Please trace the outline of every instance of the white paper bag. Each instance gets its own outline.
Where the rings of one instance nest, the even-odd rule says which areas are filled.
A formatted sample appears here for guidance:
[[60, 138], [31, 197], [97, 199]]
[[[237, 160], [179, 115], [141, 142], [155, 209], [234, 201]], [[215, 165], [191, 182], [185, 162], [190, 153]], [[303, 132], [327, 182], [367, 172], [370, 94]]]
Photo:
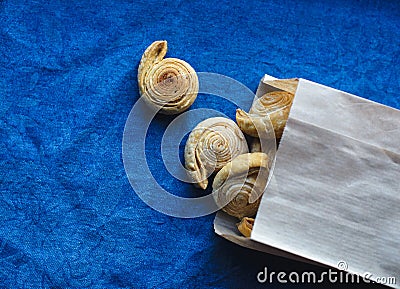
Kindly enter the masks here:
[[[250, 240], [240, 236], [235, 225], [236, 220], [221, 212], [218, 213], [214, 223], [216, 233], [243, 246], [291, 258], [301, 258], [337, 268], [337, 264], [346, 265], [339, 268], [382, 283], [385, 278], [394, 277], [397, 284], [385, 284], [395, 288], [400, 288], [400, 111], [365, 99], [300, 78], [291, 112], [278, 151], [272, 180], [263, 196]], [[264, 82], [272, 77], [266, 75], [260, 83], [257, 95], [259, 96], [272, 89]]]

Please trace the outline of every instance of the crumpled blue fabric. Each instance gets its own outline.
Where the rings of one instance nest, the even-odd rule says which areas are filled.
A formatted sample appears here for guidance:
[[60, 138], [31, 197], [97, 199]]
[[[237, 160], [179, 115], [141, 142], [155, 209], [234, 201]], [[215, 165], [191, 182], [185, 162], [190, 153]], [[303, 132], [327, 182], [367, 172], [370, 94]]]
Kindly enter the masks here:
[[[286, 285], [278, 282], [260, 284], [255, 277], [266, 265], [270, 271], [296, 271], [323, 270], [316, 267], [241, 248], [215, 235], [213, 231], [213, 215], [194, 219], [178, 219], [163, 215], [146, 206], [133, 191], [125, 174], [121, 155], [124, 124], [133, 105], [138, 98], [137, 67], [143, 51], [152, 41], [166, 39], [169, 44], [168, 56], [184, 59], [198, 71], [221, 73], [242, 82], [254, 91], [264, 73], [283, 78], [301, 77], [349, 92], [400, 109], [400, 42], [400, 5], [398, 1], [306, 1], [166, 1], [82, 1], [2, 0], [0, 4], [0, 283], [0, 288], [280, 288]], [[181, 190], [186, 186], [168, 176], [159, 159], [160, 134], [172, 118], [159, 116], [158, 124], [152, 125], [148, 144], [149, 166], [166, 189]], [[210, 103], [200, 96], [195, 107], [220, 107], [218, 100]], [[307, 289], [310, 284], [297, 285]]]

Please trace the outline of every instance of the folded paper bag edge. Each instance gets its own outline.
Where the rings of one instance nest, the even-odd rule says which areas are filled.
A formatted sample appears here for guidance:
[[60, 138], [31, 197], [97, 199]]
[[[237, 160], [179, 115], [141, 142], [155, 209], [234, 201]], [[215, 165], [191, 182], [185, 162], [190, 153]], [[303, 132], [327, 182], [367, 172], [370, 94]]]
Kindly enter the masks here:
[[238, 245], [245, 248], [281, 257], [321, 267], [329, 267], [323, 264], [300, 256], [259, 242], [253, 240], [240, 235], [239, 235], [238, 231], [235, 235], [236, 222], [237, 223], [235, 218], [228, 215], [224, 212], [218, 211], [214, 220], [214, 232], [225, 239]]

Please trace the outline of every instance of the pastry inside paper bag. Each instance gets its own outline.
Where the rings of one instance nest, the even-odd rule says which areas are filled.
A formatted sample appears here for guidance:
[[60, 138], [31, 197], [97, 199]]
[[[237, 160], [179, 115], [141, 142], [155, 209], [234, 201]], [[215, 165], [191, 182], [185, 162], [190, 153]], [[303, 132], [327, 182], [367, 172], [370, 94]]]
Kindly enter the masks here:
[[252, 217], [256, 215], [261, 198], [266, 186], [269, 172], [269, 160], [267, 155], [263, 153], [250, 153], [240, 155], [223, 167], [216, 175], [212, 187], [215, 200], [217, 204], [223, 206], [221, 209], [230, 215], [241, 219], [244, 217]]
[[[237, 109], [236, 117], [237, 127], [231, 120], [223, 118], [210, 118], [200, 123], [191, 133], [185, 147], [185, 165], [198, 186], [203, 189], [207, 188], [209, 174], [216, 173], [212, 186], [214, 199], [224, 212], [241, 220], [237, 225], [239, 230], [244, 236], [249, 237], [252, 229], [253, 218], [256, 214], [269, 177], [269, 170], [276, 151], [276, 145], [275, 140], [281, 138], [290, 110], [298, 83], [298, 79], [286, 79], [284, 80], [274, 80], [267, 84], [277, 90], [266, 93], [255, 99], [248, 113], [241, 109]], [[244, 137], [240, 130], [250, 136], [248, 140], [250, 145], [248, 146]], [[249, 148], [251, 153], [247, 153]]]
[[236, 120], [242, 131], [251, 136], [256, 137], [260, 137], [260, 132], [263, 132], [269, 129], [268, 123], [271, 122], [273, 127], [276, 139], [280, 139], [283, 133], [293, 100], [296, 89], [297, 89], [298, 79], [278, 79], [267, 82], [267, 84], [279, 90], [266, 93], [255, 99], [248, 113], [241, 109], [237, 109], [236, 116]]
[[279, 139], [281, 138], [290, 110], [294, 96], [292, 93], [283, 91], [273, 91], [263, 95], [259, 98], [255, 99], [249, 112], [247, 113], [241, 109], [237, 109], [236, 120], [242, 131], [251, 136], [258, 137], [260, 133], [256, 130], [263, 130], [266, 128], [263, 124], [268, 117], [274, 128], [275, 137]]
[[250, 237], [253, 227], [255, 219], [253, 218], [245, 217], [244, 216], [240, 222], [236, 224], [239, 231], [242, 235], [246, 237]]

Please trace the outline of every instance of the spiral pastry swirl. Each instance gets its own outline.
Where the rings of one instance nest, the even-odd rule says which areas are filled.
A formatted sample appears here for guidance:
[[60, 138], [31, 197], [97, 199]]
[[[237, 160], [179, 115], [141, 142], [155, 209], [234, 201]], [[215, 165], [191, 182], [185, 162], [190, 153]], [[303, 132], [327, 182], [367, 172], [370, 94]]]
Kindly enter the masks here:
[[249, 152], [246, 140], [243, 134], [235, 122], [227, 118], [221, 117], [213, 117], [200, 122], [193, 130], [189, 136], [185, 146], [185, 166], [197, 186], [206, 190], [208, 183], [208, 177], [213, 173], [218, 171], [234, 158], [241, 154]]
[[249, 112], [247, 113], [240, 109], [237, 110], [236, 117], [237, 122], [240, 128], [247, 134], [254, 137], [258, 137], [260, 133], [256, 130], [263, 130], [265, 126], [266, 117], [269, 117], [275, 133], [275, 138], [280, 139], [287, 121], [294, 96], [294, 93], [283, 91], [272, 91], [254, 100]]
[[265, 94], [255, 100], [252, 105], [250, 109], [249, 113], [253, 114], [264, 115], [270, 113], [270, 114], [280, 110], [283, 110], [289, 107], [290, 109], [294, 96], [292, 93], [283, 91], [274, 91]]
[[195, 100], [198, 94], [199, 84], [197, 75], [194, 69], [186, 62], [180, 59], [174, 58], [164, 58], [167, 52], [167, 41], [155, 41], [145, 51], [140, 62], [138, 70], [138, 81], [140, 94], [143, 97], [147, 104], [165, 114], [177, 114], [187, 109]]
[[263, 153], [249, 153], [238, 156], [219, 171], [214, 178], [213, 186], [213, 194], [215, 201], [218, 205], [222, 205], [227, 204], [221, 209], [230, 215], [241, 219], [244, 217], [251, 217], [256, 214], [261, 200], [261, 196], [265, 189], [269, 172], [269, 159], [267, 155]]

